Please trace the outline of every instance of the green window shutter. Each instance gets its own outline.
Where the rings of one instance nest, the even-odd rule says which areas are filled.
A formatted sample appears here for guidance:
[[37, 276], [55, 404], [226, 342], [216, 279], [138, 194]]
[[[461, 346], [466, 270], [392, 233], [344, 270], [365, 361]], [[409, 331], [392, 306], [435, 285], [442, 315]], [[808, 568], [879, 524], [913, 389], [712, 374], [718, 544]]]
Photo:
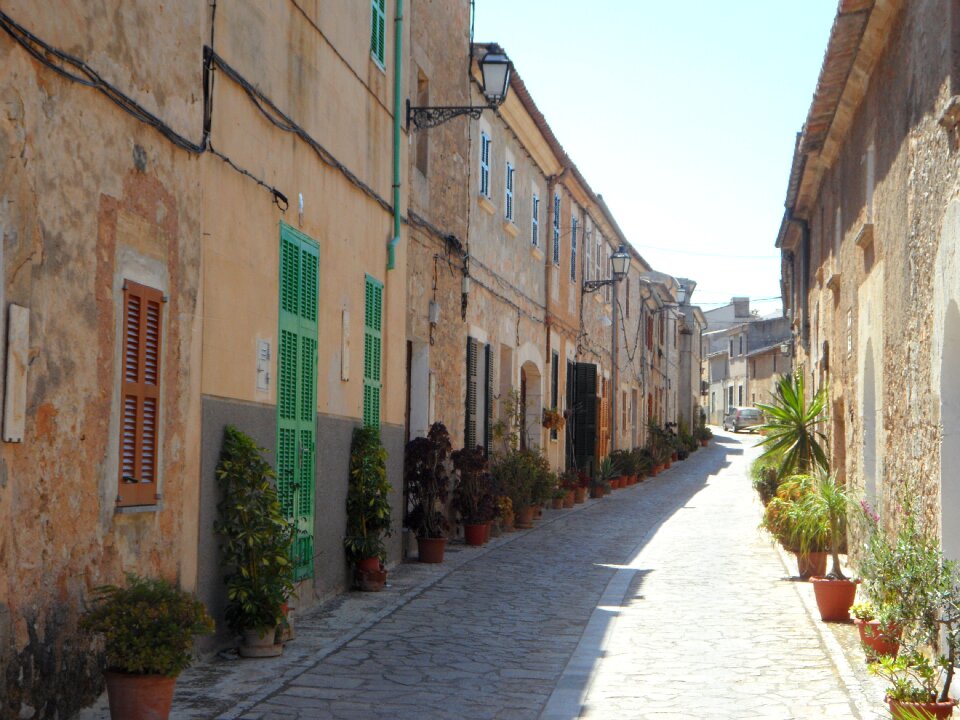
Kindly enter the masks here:
[[485, 344], [484, 349], [485, 383], [484, 411], [484, 448], [488, 456], [492, 449], [493, 409], [493, 382], [494, 378], [493, 359], [492, 349], [490, 344]]
[[379, 428], [381, 416], [381, 402], [382, 382], [381, 378], [382, 356], [382, 328], [383, 284], [367, 274], [365, 282], [364, 343], [363, 419], [364, 426]]
[[473, 449], [477, 444], [477, 419], [478, 343], [473, 337], [467, 337], [466, 369], [466, 392], [464, 448]]
[[385, 65], [385, 0], [372, 0], [371, 35], [371, 53], [378, 64], [382, 67]]
[[295, 523], [296, 530], [292, 556], [296, 580], [312, 577], [314, 551], [316, 407], [318, 286], [319, 252], [315, 242], [292, 228], [282, 224], [280, 245], [278, 382], [277, 391], [277, 486], [280, 503], [285, 516]]

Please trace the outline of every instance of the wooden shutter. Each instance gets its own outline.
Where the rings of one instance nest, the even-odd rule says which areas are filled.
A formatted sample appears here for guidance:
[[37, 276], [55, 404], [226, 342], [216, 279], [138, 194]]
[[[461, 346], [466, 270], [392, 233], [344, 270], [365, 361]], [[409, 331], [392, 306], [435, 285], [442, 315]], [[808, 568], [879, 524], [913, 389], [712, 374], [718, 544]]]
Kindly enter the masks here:
[[578, 217], [571, 217], [571, 246], [570, 269], [570, 279], [575, 282], [576, 279], [577, 253], [577, 241], [578, 221]]
[[163, 295], [161, 291], [130, 281], [125, 281], [123, 290], [124, 306], [122, 398], [122, 408], [117, 506], [155, 505], [159, 497], [157, 488], [159, 416], [162, 340], [162, 313]]
[[484, 435], [484, 448], [487, 454], [491, 453], [492, 445], [493, 411], [493, 384], [494, 380], [493, 357], [492, 349], [490, 344], [484, 345], [485, 361], [485, 391], [484, 406], [485, 410]]
[[478, 342], [473, 338], [468, 336], [467, 341], [466, 366], [466, 390], [464, 447], [470, 449], [475, 447], [477, 443], [477, 388]]
[[577, 467], [592, 474], [594, 468], [597, 437], [597, 412], [598, 408], [597, 387], [597, 365], [590, 363], [575, 363], [574, 409], [575, 420], [574, 441], [574, 451]]
[[363, 401], [363, 422], [366, 427], [380, 428], [381, 402], [382, 382], [381, 378], [382, 354], [382, 306], [383, 284], [368, 275], [366, 276], [365, 293], [364, 374]]
[[560, 263], [560, 228], [561, 200], [559, 194], [554, 195], [553, 212], [553, 263], [559, 265]]
[[385, 0], [372, 0], [371, 39], [371, 52], [377, 62], [383, 67], [385, 63]]

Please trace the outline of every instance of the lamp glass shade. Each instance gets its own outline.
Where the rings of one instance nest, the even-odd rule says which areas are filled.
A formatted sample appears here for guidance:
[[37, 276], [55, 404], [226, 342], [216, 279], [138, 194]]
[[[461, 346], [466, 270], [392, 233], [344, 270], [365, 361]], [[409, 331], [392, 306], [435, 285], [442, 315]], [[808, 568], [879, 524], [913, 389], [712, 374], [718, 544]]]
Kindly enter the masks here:
[[626, 253], [625, 248], [621, 245], [617, 252], [612, 254], [611, 259], [612, 272], [615, 279], [621, 279], [626, 276], [630, 262], [630, 256]]
[[487, 52], [479, 63], [483, 80], [483, 92], [490, 103], [497, 105], [502, 103], [506, 96], [509, 88], [509, 82], [511, 71], [511, 61], [503, 52]]

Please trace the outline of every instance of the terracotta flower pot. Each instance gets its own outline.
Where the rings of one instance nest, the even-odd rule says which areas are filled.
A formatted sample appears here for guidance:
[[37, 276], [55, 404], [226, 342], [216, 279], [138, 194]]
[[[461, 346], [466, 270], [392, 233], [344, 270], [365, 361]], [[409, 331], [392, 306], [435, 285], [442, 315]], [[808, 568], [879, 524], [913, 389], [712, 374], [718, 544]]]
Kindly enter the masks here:
[[855, 598], [858, 580], [839, 580], [831, 578], [815, 576], [811, 578], [818, 607], [822, 620], [826, 622], [844, 622], [849, 623], [851, 620], [849, 612]]
[[554, 510], [558, 510], [563, 509], [563, 498], [553, 498], [551, 501], [551, 508]]
[[277, 657], [283, 653], [283, 643], [276, 643], [276, 628], [245, 629], [242, 634], [242, 640], [237, 652], [241, 657], [248, 658]]
[[810, 552], [804, 553], [799, 551], [795, 551], [797, 561], [799, 577], [806, 579], [812, 576], [824, 576], [826, 573], [827, 562], [829, 553], [825, 552]]
[[575, 504], [581, 504], [585, 502], [587, 491], [587, 489], [582, 487], [577, 487], [574, 491], [574, 500]]
[[671, 466], [672, 462], [672, 457], [671, 459], [665, 460], [662, 464], [663, 468], [668, 470]]
[[657, 476], [659, 472], [663, 471], [663, 465], [659, 463], [653, 466], [650, 473], [651, 477]]
[[[950, 718], [957, 701], [952, 699], [942, 702], [932, 702], [922, 703], [894, 700], [888, 697], [886, 700], [893, 720], [906, 720], [918, 717], [925, 717], [938, 720]], [[913, 711], [912, 715], [907, 714], [909, 710]]]
[[515, 522], [515, 516], [512, 512], [508, 515], [501, 516], [501, 529], [505, 532], [513, 532], [515, 528], [514, 524]]
[[898, 653], [901, 630], [895, 625], [891, 625], [881, 628], [879, 621], [854, 619], [854, 623], [857, 627], [863, 647], [868, 658], [876, 658], [886, 655], [896, 657]]
[[483, 524], [464, 524], [464, 538], [467, 545], [474, 546], [479, 546], [484, 543], [485, 527]]
[[106, 671], [105, 676], [109, 702], [111, 720], [165, 720], [170, 714], [176, 677], [125, 673], [117, 671]]
[[367, 592], [377, 592], [382, 591], [386, 584], [387, 571], [379, 568], [363, 570], [358, 567], [355, 572], [355, 582], [357, 589]]
[[483, 543], [486, 544], [489, 540], [491, 536], [491, 531], [493, 523], [492, 521], [488, 521], [482, 524], [484, 529], [483, 534]]
[[371, 558], [365, 558], [358, 561], [356, 565], [357, 569], [364, 571], [380, 570], [380, 561], [379, 557], [373, 557]]
[[442, 563], [443, 561], [445, 547], [447, 542], [447, 538], [434, 538], [418, 537], [418, 557], [420, 562], [429, 563]]
[[532, 528], [535, 509], [532, 505], [520, 510], [515, 519], [515, 524], [518, 529], [527, 529]]
[[573, 507], [575, 503], [574, 493], [572, 490], [567, 492], [563, 499], [563, 506], [565, 509], [569, 509]]
[[702, 447], [707, 447], [708, 443], [708, 440], [704, 439], [699, 440], [701, 448]]
[[590, 497], [593, 499], [598, 499], [603, 497], [604, 493], [603, 488], [598, 486], [590, 487]]

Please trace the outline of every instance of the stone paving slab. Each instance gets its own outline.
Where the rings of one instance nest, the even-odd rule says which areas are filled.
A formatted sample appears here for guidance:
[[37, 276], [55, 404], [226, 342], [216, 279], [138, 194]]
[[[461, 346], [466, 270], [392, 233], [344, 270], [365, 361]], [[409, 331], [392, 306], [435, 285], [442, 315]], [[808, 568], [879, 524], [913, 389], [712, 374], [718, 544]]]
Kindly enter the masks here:
[[[282, 658], [270, 660], [215, 660], [196, 665], [179, 678], [172, 719], [457, 718], [874, 718], [877, 705], [848, 635], [814, 621], [802, 598], [805, 584], [786, 581], [784, 561], [757, 528], [759, 509], [746, 474], [751, 436], [724, 436], [657, 478], [567, 511], [546, 511], [534, 530], [504, 535], [482, 549], [451, 545], [444, 565], [405, 564], [390, 571], [390, 586], [383, 593], [347, 593], [297, 619], [297, 639], [288, 645]], [[108, 717], [104, 700], [80, 715], [80, 720], [104, 720]]]

